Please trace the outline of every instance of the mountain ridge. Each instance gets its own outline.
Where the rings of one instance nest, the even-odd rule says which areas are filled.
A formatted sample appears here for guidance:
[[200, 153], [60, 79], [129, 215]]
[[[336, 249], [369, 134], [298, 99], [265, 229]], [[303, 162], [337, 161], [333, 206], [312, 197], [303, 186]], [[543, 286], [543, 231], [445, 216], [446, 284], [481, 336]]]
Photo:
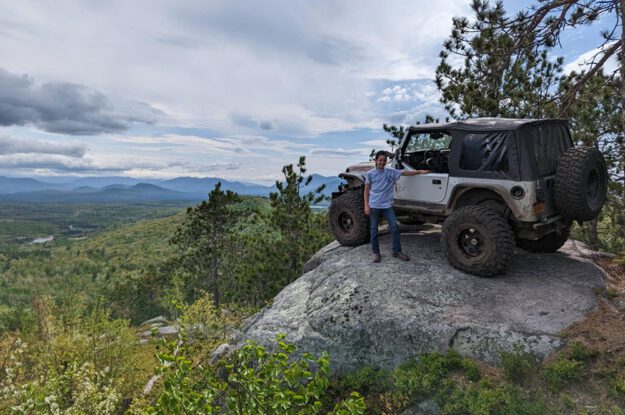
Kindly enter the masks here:
[[[178, 177], [166, 180], [150, 179], [145, 180], [129, 177], [116, 176], [86, 177], [60, 182], [52, 183], [33, 178], [28, 178], [0, 176], [0, 202], [30, 202], [37, 203], [44, 202], [67, 203], [103, 203], [116, 202], [129, 203], [151, 201], [196, 201], [205, 200], [217, 182], [221, 182], [221, 186], [224, 191], [230, 190], [241, 195], [269, 197], [270, 193], [276, 191], [276, 185], [262, 185], [245, 182], [231, 181], [215, 177], [196, 178], [192, 177]], [[322, 184], [326, 185], [324, 193], [328, 197], [341, 181], [338, 177], [329, 177], [313, 174], [313, 181], [307, 186], [303, 186], [301, 190], [304, 193], [314, 190]]]

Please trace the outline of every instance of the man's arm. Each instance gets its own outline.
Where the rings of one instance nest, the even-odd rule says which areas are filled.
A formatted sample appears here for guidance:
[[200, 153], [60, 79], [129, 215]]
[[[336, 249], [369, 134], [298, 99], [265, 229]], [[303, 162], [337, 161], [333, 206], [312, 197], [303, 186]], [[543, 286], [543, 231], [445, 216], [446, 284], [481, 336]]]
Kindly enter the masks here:
[[369, 201], [370, 186], [369, 184], [365, 184], [364, 193], [364, 211], [367, 216], [370, 214]]
[[401, 173], [402, 176], [413, 176], [421, 174], [427, 174], [432, 172], [429, 170], [402, 170]]

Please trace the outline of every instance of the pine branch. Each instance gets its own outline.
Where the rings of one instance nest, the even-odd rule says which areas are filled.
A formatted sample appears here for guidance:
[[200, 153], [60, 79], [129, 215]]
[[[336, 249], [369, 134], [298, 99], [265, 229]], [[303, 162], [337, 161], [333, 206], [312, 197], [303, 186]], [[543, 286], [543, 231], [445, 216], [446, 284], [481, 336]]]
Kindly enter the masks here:
[[583, 85], [599, 71], [610, 57], [620, 50], [621, 46], [619, 42], [615, 42], [609, 49], [605, 51], [601, 59], [593, 65], [589, 71], [585, 73], [583, 77], [562, 97], [562, 103], [560, 111], [560, 116], [564, 115], [572, 104], [577, 94]]

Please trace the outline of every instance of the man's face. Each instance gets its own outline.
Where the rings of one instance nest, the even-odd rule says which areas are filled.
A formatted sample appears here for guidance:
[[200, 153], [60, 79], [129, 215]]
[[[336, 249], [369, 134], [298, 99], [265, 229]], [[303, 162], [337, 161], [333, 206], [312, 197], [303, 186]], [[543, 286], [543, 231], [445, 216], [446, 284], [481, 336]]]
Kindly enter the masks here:
[[384, 169], [387, 162], [387, 157], [383, 155], [381, 155], [375, 160], [375, 164], [377, 169]]

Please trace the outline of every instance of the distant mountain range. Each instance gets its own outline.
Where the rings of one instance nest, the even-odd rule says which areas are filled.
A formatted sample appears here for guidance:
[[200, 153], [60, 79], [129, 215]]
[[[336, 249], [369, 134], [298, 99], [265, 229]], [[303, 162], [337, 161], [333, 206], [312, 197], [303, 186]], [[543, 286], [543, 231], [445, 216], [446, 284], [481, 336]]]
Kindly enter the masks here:
[[[73, 178], [67, 178], [64, 182], [57, 179], [52, 182], [31, 178], [17, 178], [0, 176], [0, 201], [7, 202], [58, 203], [136, 203], [152, 201], [196, 201], [205, 200], [217, 182], [222, 182], [222, 190], [230, 190], [242, 195], [267, 196], [276, 190], [276, 186], [266, 186], [250, 183], [230, 181], [218, 178], [206, 178], [180, 177], [168, 180], [145, 179], [117, 176]], [[302, 189], [302, 194], [312, 190], [323, 184], [327, 185], [324, 192], [328, 196], [336, 190], [341, 181], [338, 177], [329, 177], [313, 174], [313, 181]]]

